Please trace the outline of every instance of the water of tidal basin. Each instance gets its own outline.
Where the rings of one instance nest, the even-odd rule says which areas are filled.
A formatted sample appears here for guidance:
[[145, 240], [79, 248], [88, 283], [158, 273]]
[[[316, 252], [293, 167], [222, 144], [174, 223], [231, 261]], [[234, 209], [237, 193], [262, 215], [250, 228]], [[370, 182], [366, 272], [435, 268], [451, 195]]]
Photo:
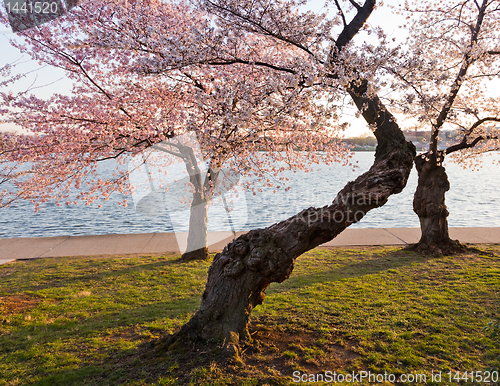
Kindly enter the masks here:
[[[33, 205], [25, 202], [18, 203], [9, 208], [0, 209], [0, 237], [35, 237], [69, 235], [115, 234], [185, 231], [178, 223], [173, 226], [169, 216], [180, 216], [183, 212], [168, 210], [154, 217], [137, 213], [133, 204], [125, 208], [116, 203], [125, 198], [120, 194], [114, 193], [109, 201], [99, 201], [103, 208], [98, 208], [97, 204], [88, 206], [83, 205], [57, 206], [53, 203], [42, 204], [39, 212], [35, 213]], [[261, 193], [253, 195], [248, 191], [235, 202], [236, 207], [231, 213], [229, 218], [238, 230], [247, 230], [267, 226], [289, 217], [310, 206], [320, 207], [329, 204], [344, 185], [369, 168], [373, 162], [374, 152], [357, 152], [352, 160], [358, 164], [358, 169], [339, 165], [322, 166], [320, 170], [308, 173], [289, 173], [291, 190], [285, 192], [280, 188], [277, 193], [273, 193], [274, 188], [267, 188]], [[482, 168], [476, 171], [466, 170], [451, 162], [446, 162], [451, 188], [446, 197], [449, 213], [449, 226], [454, 227], [500, 227], [500, 192], [499, 164], [500, 152], [485, 155]], [[412, 202], [417, 180], [416, 170], [413, 170], [406, 188], [403, 192], [390, 198], [387, 204], [380, 208], [370, 211], [359, 223], [353, 224], [351, 228], [382, 228], [419, 227], [418, 217], [412, 212]], [[211, 214], [209, 222], [209, 231], [231, 230], [227, 213], [219, 210]]]

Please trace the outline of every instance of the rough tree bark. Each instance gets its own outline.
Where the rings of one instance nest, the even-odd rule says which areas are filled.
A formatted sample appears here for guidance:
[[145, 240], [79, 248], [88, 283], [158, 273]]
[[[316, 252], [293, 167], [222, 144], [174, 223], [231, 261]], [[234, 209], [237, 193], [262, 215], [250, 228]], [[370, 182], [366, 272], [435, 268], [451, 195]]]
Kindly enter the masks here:
[[440, 255], [446, 255], [465, 251], [466, 247], [456, 240], [452, 240], [449, 235], [448, 224], [447, 218], [449, 214], [445, 202], [445, 194], [451, 188], [448, 179], [445, 168], [442, 165], [445, 156], [443, 152], [439, 151], [436, 158], [430, 157], [428, 153], [422, 154], [417, 156], [414, 161], [418, 176], [418, 183], [413, 202], [413, 210], [419, 217], [421, 232], [421, 237], [418, 243], [407, 248], [423, 254]]
[[463, 61], [456, 77], [450, 88], [447, 98], [433, 124], [430, 138], [429, 151], [415, 158], [415, 164], [418, 174], [418, 186], [414, 196], [413, 208], [419, 218], [422, 232], [420, 241], [416, 244], [408, 247], [421, 253], [438, 255], [462, 252], [468, 248], [458, 242], [450, 239], [448, 229], [448, 213], [445, 203], [445, 193], [449, 190], [450, 186], [445, 170], [442, 165], [445, 156], [459, 150], [472, 147], [485, 138], [481, 136], [468, 144], [469, 136], [473, 133], [475, 128], [488, 121], [497, 121], [497, 117], [488, 117], [477, 121], [466, 133], [461, 143], [449, 147], [444, 151], [438, 151], [439, 133], [453, 108], [453, 105], [466, 78], [468, 70], [477, 59], [476, 55], [472, 54], [476, 48], [476, 46], [489, 3], [484, 0], [480, 6], [478, 2], [475, 2], [478, 12], [475, 24], [470, 26], [471, 37], [468, 49], [463, 51]]
[[418, 216], [421, 224], [422, 235], [419, 243], [423, 245], [428, 245], [444, 243], [450, 241], [448, 230], [447, 220], [448, 212], [445, 203], [445, 192], [449, 190], [450, 186], [444, 166], [438, 166], [425, 160], [426, 155], [415, 157], [415, 164], [418, 174], [418, 185], [414, 197], [413, 205], [414, 211]]
[[492, 138], [480, 136], [469, 144], [466, 137], [461, 143], [452, 146], [444, 151], [438, 151], [437, 162], [427, 153], [418, 155], [414, 161], [418, 176], [418, 184], [414, 195], [413, 206], [413, 210], [419, 217], [421, 233], [421, 237], [418, 243], [408, 246], [407, 249], [416, 251], [421, 254], [440, 256], [441, 255], [451, 255], [468, 251], [478, 251], [474, 248], [468, 247], [457, 240], [450, 239], [448, 225], [448, 217], [449, 213], [445, 203], [445, 194], [450, 188], [450, 184], [445, 169], [442, 165], [445, 155], [459, 150], [473, 147], [482, 140]]
[[239, 342], [251, 340], [247, 326], [252, 309], [263, 302], [266, 288], [273, 282], [280, 283], [289, 278], [294, 267], [295, 259], [305, 252], [332, 239], [354, 222], [358, 221], [370, 210], [384, 205], [392, 194], [399, 193], [405, 186], [415, 158], [415, 147], [405, 139], [394, 118], [386, 109], [376, 95], [367, 95], [367, 82], [363, 81], [356, 85], [351, 85], [349, 92], [356, 104], [363, 107], [363, 115], [368, 123], [376, 126], [378, 145], [373, 166], [354, 181], [348, 183], [337, 195], [332, 204], [321, 208], [309, 208], [286, 220], [264, 229], [253, 230], [241, 236], [226, 246], [222, 252], [216, 255], [208, 273], [208, 279], [199, 310], [175, 335], [162, 338], [157, 343], [156, 350], [167, 350], [185, 346], [190, 342], [201, 341], [222, 343], [226, 354], [234, 358], [239, 358]]

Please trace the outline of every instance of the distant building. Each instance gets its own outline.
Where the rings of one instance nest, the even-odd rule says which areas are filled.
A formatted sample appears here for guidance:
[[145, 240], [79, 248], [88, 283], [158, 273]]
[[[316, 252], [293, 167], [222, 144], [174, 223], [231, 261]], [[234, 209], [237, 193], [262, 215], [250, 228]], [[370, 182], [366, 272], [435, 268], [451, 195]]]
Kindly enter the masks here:
[[[427, 151], [430, 139], [430, 131], [416, 130], [405, 130], [404, 133], [406, 140], [411, 141], [416, 147], [418, 151]], [[439, 143], [439, 148], [443, 149], [456, 142], [457, 131], [449, 130], [441, 130], [439, 137], [442, 139]]]
[[415, 146], [418, 152], [425, 151], [428, 145], [430, 137], [430, 131], [410, 130], [406, 130], [403, 132], [407, 141], [411, 141]]

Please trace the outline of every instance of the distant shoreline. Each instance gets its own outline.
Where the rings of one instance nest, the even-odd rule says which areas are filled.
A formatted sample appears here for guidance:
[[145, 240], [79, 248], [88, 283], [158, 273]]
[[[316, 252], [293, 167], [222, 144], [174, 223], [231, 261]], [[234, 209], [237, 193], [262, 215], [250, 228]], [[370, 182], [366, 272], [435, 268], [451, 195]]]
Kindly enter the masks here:
[[376, 148], [375, 147], [371, 148], [365, 148], [355, 147], [351, 149], [352, 151], [357, 152], [375, 152], [376, 150]]

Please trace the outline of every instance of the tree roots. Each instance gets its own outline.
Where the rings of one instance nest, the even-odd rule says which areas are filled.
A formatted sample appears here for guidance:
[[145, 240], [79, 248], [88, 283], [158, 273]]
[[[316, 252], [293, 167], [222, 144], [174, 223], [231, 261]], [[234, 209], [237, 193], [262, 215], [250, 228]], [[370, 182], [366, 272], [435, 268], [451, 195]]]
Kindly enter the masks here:
[[437, 257], [444, 256], [451, 256], [456, 255], [461, 253], [472, 252], [476, 253], [480, 251], [476, 248], [467, 246], [461, 243], [457, 240], [448, 239], [437, 243], [426, 243], [420, 242], [415, 244], [411, 244], [404, 248], [406, 250], [413, 251], [425, 256], [433, 256]]
[[185, 253], [181, 256], [180, 261], [184, 262], [196, 260], [205, 260], [209, 258], [209, 254], [207, 246], [206, 248], [202, 248], [188, 252]]

